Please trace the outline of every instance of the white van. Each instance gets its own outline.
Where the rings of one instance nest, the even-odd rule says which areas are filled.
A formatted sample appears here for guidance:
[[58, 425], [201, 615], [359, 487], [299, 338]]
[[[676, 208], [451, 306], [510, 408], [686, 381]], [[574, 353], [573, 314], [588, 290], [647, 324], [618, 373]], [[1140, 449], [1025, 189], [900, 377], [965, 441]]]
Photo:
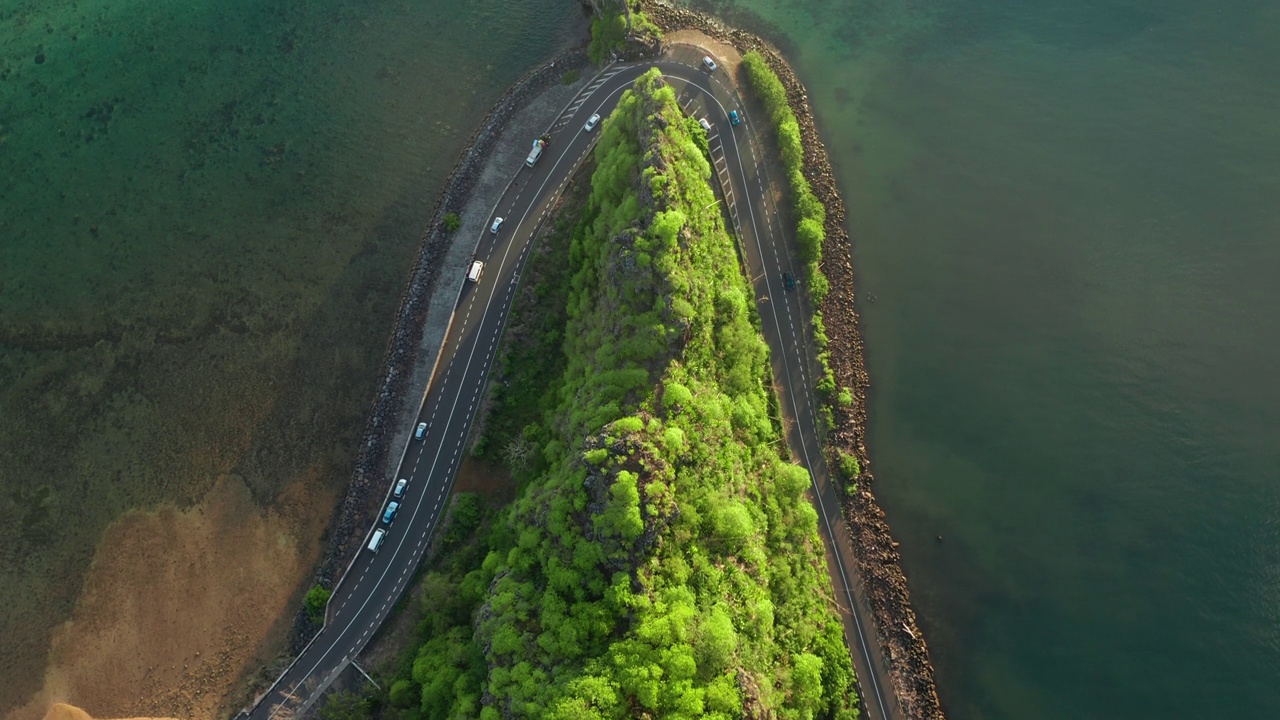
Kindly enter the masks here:
[[377, 529], [373, 534], [368, 544], [367, 548], [370, 552], [377, 553], [385, 538], [386, 534], [386, 529]]
[[537, 139], [533, 143], [531, 151], [526, 160], [526, 165], [531, 168], [535, 166], [543, 151], [545, 141], [541, 139]]
[[471, 264], [467, 277], [470, 282], [478, 282], [485, 264], [481, 261], [477, 260]]

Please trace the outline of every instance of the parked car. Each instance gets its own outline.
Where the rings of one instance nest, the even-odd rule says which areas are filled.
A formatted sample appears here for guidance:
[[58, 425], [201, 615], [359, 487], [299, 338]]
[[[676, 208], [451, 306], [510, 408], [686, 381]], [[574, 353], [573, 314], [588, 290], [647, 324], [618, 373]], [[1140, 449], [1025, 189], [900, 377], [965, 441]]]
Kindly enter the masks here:
[[393, 492], [393, 496], [397, 498], [402, 498], [406, 489], [408, 480], [406, 479], [400, 479], [397, 483]]
[[399, 506], [399, 502], [391, 501], [388, 505], [382, 517], [382, 522], [387, 525], [390, 525], [394, 519], [398, 511]]
[[491, 233], [496, 234], [498, 233], [505, 219], [501, 217], [495, 217], [491, 225]]
[[732, 125], [735, 126], [739, 125], [741, 120], [739, 115], [736, 110], [732, 110], [729, 114], [729, 118]]
[[421, 440], [424, 436], [428, 428], [428, 423], [424, 422], [420, 422], [417, 427], [415, 433], [415, 439]]
[[601, 118], [600, 114], [592, 114], [585, 123], [584, 128], [585, 131], [590, 132], [594, 130]]
[[703, 62], [704, 66], [711, 72], [717, 71], [717, 65], [715, 61], [709, 56], [703, 56]]
[[713, 129], [709, 121], [705, 118], [700, 118], [699, 121], [700, 126], [706, 131], [709, 132]]
[[782, 278], [786, 290], [793, 290], [796, 285], [795, 277], [789, 272], [782, 272]]

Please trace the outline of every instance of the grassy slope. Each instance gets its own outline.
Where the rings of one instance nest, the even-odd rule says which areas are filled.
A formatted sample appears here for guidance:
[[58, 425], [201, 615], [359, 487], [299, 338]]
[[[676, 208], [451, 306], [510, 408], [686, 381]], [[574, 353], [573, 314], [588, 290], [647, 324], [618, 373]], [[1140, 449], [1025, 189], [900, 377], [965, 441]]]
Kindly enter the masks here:
[[829, 585], [816, 532], [816, 513], [803, 495], [809, 475], [778, 457], [783, 446], [769, 412], [767, 350], [759, 336], [754, 306], [708, 184], [710, 168], [670, 89], [653, 72], [637, 84], [602, 127], [590, 193], [571, 240], [562, 377], [549, 381], [545, 419], [522, 433], [542, 448], [524, 493], [495, 525], [482, 567], [435, 577], [421, 648], [411, 674], [392, 685], [387, 714], [414, 718], [495, 717], [588, 718], [763, 716], [771, 711], [781, 718], [854, 717], [852, 672], [837, 619], [826, 601]]

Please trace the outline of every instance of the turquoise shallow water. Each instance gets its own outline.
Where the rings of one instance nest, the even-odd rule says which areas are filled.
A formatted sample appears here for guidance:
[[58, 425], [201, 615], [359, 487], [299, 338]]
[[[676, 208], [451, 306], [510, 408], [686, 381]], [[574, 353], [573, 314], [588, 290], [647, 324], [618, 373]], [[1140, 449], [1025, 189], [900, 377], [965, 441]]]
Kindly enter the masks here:
[[872, 391], [870, 446], [881, 500], [900, 539], [915, 601], [931, 643], [944, 701], [955, 718], [1280, 718], [1280, 267], [1280, 9], [1274, 3], [1094, 0], [920, 2], [746, 0], [717, 7], [752, 11], [790, 49], [809, 88], [849, 206], [861, 289], [878, 297], [862, 304]]
[[0, 4], [0, 608], [0, 714], [30, 696], [43, 672], [50, 630], [69, 615], [103, 527], [128, 509], [197, 501], [220, 476], [240, 478], [267, 507], [283, 488], [299, 480], [337, 489], [348, 479], [399, 298], [437, 192], [471, 131], [511, 81], [582, 34], [580, 10], [564, 0], [385, 3], [339, 0], [150, 3], [91, 0], [8, 0]]

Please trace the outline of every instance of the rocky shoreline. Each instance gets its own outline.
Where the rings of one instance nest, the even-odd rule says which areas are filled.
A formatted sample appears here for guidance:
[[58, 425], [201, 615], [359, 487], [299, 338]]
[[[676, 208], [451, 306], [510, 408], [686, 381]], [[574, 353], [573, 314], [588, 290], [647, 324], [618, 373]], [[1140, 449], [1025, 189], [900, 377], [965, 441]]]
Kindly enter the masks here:
[[828, 213], [821, 269], [830, 282], [830, 291], [820, 307], [830, 341], [832, 367], [838, 386], [851, 388], [856, 401], [848, 409], [835, 404], [835, 422], [824, 448], [833, 467], [837, 450], [856, 456], [864, 472], [857, 478], [858, 492], [846, 500], [843, 510], [865, 590], [875, 616], [877, 639], [889, 661], [894, 690], [907, 717], [933, 720], [945, 717], [936, 688], [935, 674], [924, 637], [910, 603], [908, 588], [897, 546], [873, 493], [874, 481], [865, 444], [867, 390], [869, 386], [855, 304], [856, 291], [850, 254], [852, 242], [844, 226], [846, 212], [825, 147], [819, 137], [804, 87], [776, 47], [754, 34], [727, 26], [713, 16], [653, 1], [644, 3], [644, 13], [665, 32], [692, 28], [743, 51], [755, 50], [761, 53], [786, 87], [790, 103], [800, 125], [805, 154], [806, 177]]

